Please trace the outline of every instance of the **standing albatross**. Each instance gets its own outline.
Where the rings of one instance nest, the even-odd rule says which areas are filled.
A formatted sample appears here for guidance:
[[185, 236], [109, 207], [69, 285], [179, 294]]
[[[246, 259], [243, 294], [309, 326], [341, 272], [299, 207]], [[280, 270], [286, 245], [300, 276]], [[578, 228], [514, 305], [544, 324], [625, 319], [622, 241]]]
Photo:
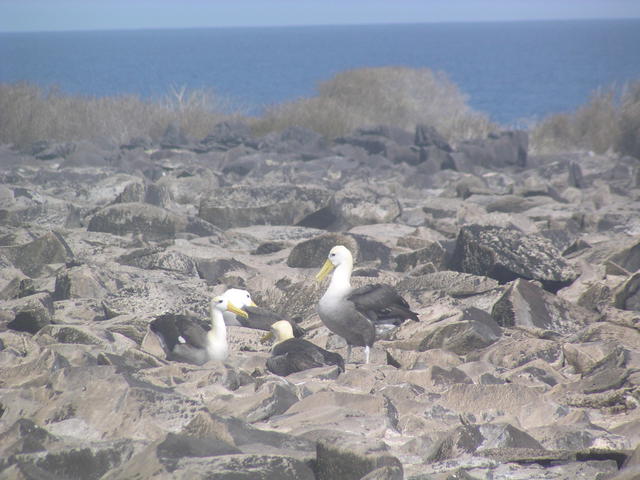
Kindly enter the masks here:
[[331, 365], [335, 365], [339, 367], [341, 371], [345, 371], [345, 366], [343, 358], [339, 354], [328, 351], [306, 340], [299, 338], [294, 338], [290, 322], [282, 320], [271, 325], [271, 333], [266, 335], [265, 337], [272, 335], [275, 337], [275, 343], [272, 349], [272, 355], [266, 362], [266, 366], [268, 370], [277, 375], [284, 376], [297, 372], [313, 368]]
[[246, 316], [239, 316], [232, 312], [228, 311], [223, 313], [226, 325], [236, 325], [254, 329], [269, 331], [272, 325], [276, 322], [282, 320], [288, 321], [291, 325], [295, 338], [300, 337], [304, 334], [304, 330], [293, 321], [286, 318], [268, 309], [257, 306], [253, 301], [250, 294], [247, 290], [235, 288], [229, 288], [220, 296], [232, 302], [232, 304], [241, 309], [248, 315]]
[[225, 360], [228, 355], [227, 332], [222, 312], [229, 311], [241, 316], [246, 316], [246, 313], [222, 297], [214, 297], [211, 302], [211, 328], [208, 332], [198, 324], [195, 320], [184, 315], [165, 314], [158, 317], [149, 324], [150, 329], [159, 339], [168, 360], [179, 361], [200, 365], [210, 360]]
[[347, 363], [349, 360], [352, 346], [365, 346], [365, 363], [369, 363], [370, 348], [376, 339], [376, 333], [381, 334], [409, 319], [419, 320], [417, 314], [411, 310], [407, 302], [388, 284], [371, 284], [355, 289], [351, 287], [350, 280], [353, 267], [353, 258], [351, 253], [345, 246], [339, 245], [332, 248], [322, 268], [315, 277], [319, 282], [335, 267], [329, 286], [318, 304], [318, 314], [329, 330], [344, 338], [348, 344]]

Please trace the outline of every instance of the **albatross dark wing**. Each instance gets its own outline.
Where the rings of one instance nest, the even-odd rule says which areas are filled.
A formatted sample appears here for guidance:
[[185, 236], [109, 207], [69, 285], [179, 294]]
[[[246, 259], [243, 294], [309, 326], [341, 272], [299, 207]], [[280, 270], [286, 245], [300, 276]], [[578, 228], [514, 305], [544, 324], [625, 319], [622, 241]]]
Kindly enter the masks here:
[[354, 304], [357, 310], [375, 323], [393, 323], [397, 325], [401, 324], [405, 319], [419, 320], [418, 315], [410, 309], [409, 304], [398, 294], [394, 288], [386, 284], [371, 284], [353, 290], [346, 299]]
[[277, 375], [284, 376], [300, 371], [320, 367], [327, 365], [336, 365], [344, 372], [344, 360], [339, 354], [327, 351], [306, 340], [293, 338], [280, 343], [275, 346], [272, 353], [272, 357], [267, 360], [266, 364], [268, 370]]
[[206, 331], [192, 319], [184, 315], [168, 314], [164, 314], [151, 321], [148, 328], [162, 338], [162, 340], [169, 352], [173, 351], [176, 346], [187, 343], [196, 348], [205, 349]]

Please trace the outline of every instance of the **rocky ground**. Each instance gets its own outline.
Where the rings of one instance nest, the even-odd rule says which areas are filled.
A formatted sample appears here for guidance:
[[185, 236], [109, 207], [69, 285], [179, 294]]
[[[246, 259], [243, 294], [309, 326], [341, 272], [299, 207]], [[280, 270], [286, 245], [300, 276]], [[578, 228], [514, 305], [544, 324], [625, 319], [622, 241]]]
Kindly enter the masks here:
[[[41, 142], [24, 151], [0, 146], [0, 479], [120, 479], [173, 478], [196, 479], [640, 479], [640, 160], [578, 153], [529, 156], [525, 132], [507, 132], [452, 146], [426, 125], [410, 133], [387, 127], [366, 128], [332, 143], [303, 128], [255, 139], [242, 124], [220, 124], [205, 140], [193, 141], [170, 128], [159, 145], [140, 137], [125, 145]], [[394, 284], [422, 319], [408, 323], [375, 344], [369, 365], [358, 348], [344, 374], [329, 366], [280, 378], [264, 370], [270, 347], [259, 342], [262, 332], [229, 326], [231, 354], [227, 362], [198, 366], [165, 362], [146, 326], [156, 314], [190, 312], [207, 321], [209, 298], [232, 286], [250, 289], [256, 303], [301, 321], [310, 341], [345, 355], [346, 345], [322, 326], [314, 307], [324, 288], [313, 280], [331, 245], [348, 245], [356, 259], [354, 285], [380, 281]]]

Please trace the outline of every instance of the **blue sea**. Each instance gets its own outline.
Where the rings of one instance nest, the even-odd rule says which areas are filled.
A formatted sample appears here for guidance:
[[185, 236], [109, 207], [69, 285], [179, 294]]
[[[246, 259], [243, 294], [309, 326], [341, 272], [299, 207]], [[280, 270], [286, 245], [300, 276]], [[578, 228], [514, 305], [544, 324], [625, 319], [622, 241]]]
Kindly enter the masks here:
[[65, 92], [102, 96], [118, 94], [136, 94], [146, 98], [157, 98], [167, 93], [171, 87], [207, 88], [258, 115], [265, 106], [314, 95], [318, 84], [341, 71], [361, 67], [390, 66], [426, 67], [435, 71], [443, 71], [468, 96], [470, 105], [503, 125], [515, 125], [539, 119], [549, 114], [573, 110], [587, 101], [591, 92], [598, 88], [640, 79], [640, 19], [622, 20], [568, 21], [293, 27], [71, 32], [0, 33], [0, 83], [27, 81], [44, 86], [56, 86]]

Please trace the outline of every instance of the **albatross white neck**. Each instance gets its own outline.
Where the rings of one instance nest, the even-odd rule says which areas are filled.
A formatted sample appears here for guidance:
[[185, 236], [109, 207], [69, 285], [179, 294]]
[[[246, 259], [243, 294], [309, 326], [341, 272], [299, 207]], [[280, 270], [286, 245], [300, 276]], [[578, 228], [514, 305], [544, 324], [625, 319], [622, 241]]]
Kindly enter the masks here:
[[208, 333], [209, 338], [214, 338], [226, 342], [226, 325], [224, 321], [223, 313], [219, 310], [212, 306], [211, 311], [211, 324], [212, 328]]
[[329, 294], [334, 293], [342, 293], [347, 290], [351, 289], [350, 279], [353, 267], [353, 260], [345, 260], [335, 267], [327, 292]]

